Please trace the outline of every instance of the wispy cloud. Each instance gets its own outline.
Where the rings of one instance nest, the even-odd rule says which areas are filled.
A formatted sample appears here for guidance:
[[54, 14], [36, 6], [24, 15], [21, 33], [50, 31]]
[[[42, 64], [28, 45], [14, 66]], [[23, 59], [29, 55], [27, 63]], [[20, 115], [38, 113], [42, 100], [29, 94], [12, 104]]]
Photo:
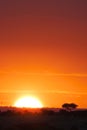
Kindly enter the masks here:
[[12, 71], [11, 72], [7, 71], [0, 71], [0, 74], [7, 74], [12, 75], [10, 74], [15, 75], [25, 75], [34, 76], [32, 75], [37, 76], [50, 76], [63, 77], [87, 77], [87, 74], [85, 73], [55, 73], [43, 72], [37, 73], [33, 73], [29, 72], [31, 73], [27, 72], [24, 72]]
[[24, 94], [28, 94], [32, 93], [30, 94], [37, 93], [50, 94], [61, 94], [74, 95], [87, 95], [87, 92], [74, 92], [68, 91], [64, 91], [60, 90], [62, 91], [56, 90], [4, 90], [0, 91], [0, 93], [18, 93], [22, 94], [20, 93]]

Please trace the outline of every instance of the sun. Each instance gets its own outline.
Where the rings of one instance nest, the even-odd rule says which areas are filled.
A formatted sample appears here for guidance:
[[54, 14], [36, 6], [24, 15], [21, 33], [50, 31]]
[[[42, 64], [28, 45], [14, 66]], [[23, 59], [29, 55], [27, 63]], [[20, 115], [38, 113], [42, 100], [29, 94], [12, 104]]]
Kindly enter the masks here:
[[14, 103], [14, 107], [25, 108], [42, 108], [43, 106], [43, 105], [40, 101], [40, 100], [35, 97], [30, 96], [26, 96], [24, 97], [23, 97], [19, 99]]

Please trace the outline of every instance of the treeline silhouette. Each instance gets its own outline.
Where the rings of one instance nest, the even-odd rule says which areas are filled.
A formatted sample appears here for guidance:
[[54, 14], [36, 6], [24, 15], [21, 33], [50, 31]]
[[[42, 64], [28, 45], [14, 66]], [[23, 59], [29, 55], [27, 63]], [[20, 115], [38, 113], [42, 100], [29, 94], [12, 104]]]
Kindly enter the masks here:
[[26, 110], [19, 111], [13, 110], [9, 110], [1, 112], [3, 111], [0, 111], [0, 116], [10, 116], [23, 115], [44, 115], [42, 116], [46, 115], [53, 116], [51, 115], [58, 116], [69, 116], [82, 117], [87, 117], [87, 110], [79, 110], [81, 109], [70, 111], [65, 110], [67, 109], [62, 109], [62, 108], [55, 112], [55, 111], [50, 109], [44, 108], [39, 111], [41, 112], [33, 112]]

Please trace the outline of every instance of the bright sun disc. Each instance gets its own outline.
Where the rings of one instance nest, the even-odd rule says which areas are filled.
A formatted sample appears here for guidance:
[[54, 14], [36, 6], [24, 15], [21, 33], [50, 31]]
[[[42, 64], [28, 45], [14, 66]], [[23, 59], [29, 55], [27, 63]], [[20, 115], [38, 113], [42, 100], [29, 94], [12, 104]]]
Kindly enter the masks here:
[[14, 106], [17, 107], [24, 108], [22, 107], [27, 108], [42, 108], [43, 106], [41, 102], [36, 98], [32, 97], [24, 97], [22, 98], [21, 98], [15, 102]]

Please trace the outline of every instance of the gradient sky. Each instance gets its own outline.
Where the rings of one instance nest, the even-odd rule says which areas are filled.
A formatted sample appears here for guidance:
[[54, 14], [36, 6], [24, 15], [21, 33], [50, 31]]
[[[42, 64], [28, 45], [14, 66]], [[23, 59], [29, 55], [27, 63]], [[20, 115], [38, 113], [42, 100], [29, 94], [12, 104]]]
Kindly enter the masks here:
[[87, 1], [85, 0], [2, 0], [0, 3], [0, 80], [1, 102], [4, 105], [11, 105], [18, 97], [29, 94], [39, 97], [42, 102], [43, 102], [44, 106], [53, 107], [60, 107], [62, 103], [67, 102], [73, 102], [77, 103], [81, 107], [87, 107], [87, 103], [85, 101], [87, 98]]

